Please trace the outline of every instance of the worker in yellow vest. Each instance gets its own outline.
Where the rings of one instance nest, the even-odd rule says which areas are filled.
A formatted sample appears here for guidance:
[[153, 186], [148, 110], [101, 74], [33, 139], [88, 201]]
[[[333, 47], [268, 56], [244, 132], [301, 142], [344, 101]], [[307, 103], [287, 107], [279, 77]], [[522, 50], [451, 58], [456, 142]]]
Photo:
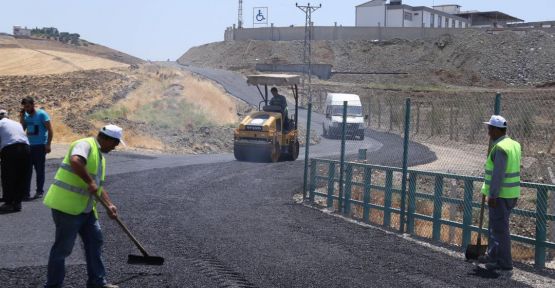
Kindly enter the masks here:
[[106, 163], [102, 153], [108, 153], [122, 142], [122, 129], [115, 125], [107, 125], [100, 130], [97, 137], [85, 138], [72, 143], [69, 150], [55, 176], [54, 181], [50, 187], [44, 200], [44, 204], [51, 209], [53, 218], [56, 228], [55, 241], [50, 252], [48, 267], [46, 287], [62, 287], [65, 274], [65, 258], [71, 254], [78, 233], [83, 242], [86, 259], [88, 276], [87, 288], [113, 288], [118, 286], [107, 284], [105, 269], [101, 257], [101, 248], [103, 241], [96, 208], [95, 194], [105, 200], [109, 207], [107, 211], [110, 218], [117, 218], [117, 208], [112, 203], [107, 192], [103, 187]]
[[487, 197], [487, 201], [489, 208], [489, 237], [487, 255], [480, 257], [480, 262], [485, 263], [488, 270], [513, 270], [513, 265], [511, 251], [511, 245], [509, 225], [509, 220], [512, 209], [516, 206], [517, 201], [520, 196], [520, 179], [521, 145], [506, 135], [507, 123], [503, 117], [498, 115], [493, 115], [489, 121], [483, 123], [487, 124], [489, 136], [492, 144], [491, 149], [485, 164], [485, 180], [482, 189], [482, 193]]

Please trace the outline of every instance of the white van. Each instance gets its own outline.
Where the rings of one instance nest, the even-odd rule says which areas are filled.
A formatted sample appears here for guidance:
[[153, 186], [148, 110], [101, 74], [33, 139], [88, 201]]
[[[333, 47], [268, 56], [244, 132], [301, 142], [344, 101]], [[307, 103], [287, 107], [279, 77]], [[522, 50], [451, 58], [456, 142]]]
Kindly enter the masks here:
[[363, 141], [366, 127], [366, 118], [363, 114], [362, 104], [359, 96], [355, 94], [333, 93], [328, 93], [327, 95], [325, 109], [325, 119], [323, 123], [323, 137], [341, 137], [343, 114], [343, 105], [344, 101], [347, 101], [347, 107], [346, 132], [347, 136], [353, 138], [358, 136]]

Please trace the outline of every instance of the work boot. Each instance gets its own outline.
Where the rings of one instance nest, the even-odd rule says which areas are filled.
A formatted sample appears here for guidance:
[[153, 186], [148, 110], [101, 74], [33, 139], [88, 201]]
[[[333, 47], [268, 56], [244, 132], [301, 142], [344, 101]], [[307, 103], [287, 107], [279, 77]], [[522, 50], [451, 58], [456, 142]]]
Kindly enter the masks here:
[[478, 260], [479, 263], [484, 264], [495, 262], [489, 255], [481, 255], [483, 256], [479, 256], [477, 260]]
[[15, 208], [14, 205], [6, 203], [1, 206], [0, 207], [0, 213], [6, 213], [17, 212], [21, 210], [21, 207], [19, 207], [19, 210], [16, 210], [16, 206]]
[[491, 263], [487, 263], [485, 266], [486, 269], [491, 271], [498, 270], [509, 271], [513, 270], [513, 267], [503, 267], [497, 263], [493, 262], [489, 262]]
[[43, 193], [36, 193], [34, 197], [32, 198], [34, 199], [38, 199], [43, 198]]
[[13, 210], [15, 212], [20, 212], [22, 210], [22, 206], [21, 203], [14, 203], [16, 204], [12, 204]]

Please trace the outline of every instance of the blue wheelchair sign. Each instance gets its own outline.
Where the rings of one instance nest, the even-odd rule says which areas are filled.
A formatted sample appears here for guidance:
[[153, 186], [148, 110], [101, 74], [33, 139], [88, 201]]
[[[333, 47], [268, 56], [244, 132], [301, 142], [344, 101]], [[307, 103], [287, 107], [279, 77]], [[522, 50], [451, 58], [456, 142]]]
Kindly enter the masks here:
[[268, 24], [268, 7], [254, 7], [253, 10], [253, 25], [261, 25]]

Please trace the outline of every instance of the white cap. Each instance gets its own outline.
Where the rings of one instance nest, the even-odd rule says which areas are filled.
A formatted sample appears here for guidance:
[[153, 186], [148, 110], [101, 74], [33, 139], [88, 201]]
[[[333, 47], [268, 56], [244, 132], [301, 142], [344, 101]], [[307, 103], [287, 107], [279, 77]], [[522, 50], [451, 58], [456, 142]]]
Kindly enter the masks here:
[[0, 109], [0, 116], [3, 116], [4, 117], [8, 115], [8, 112], [4, 109]]
[[100, 133], [101, 133], [112, 138], [118, 139], [125, 147], [126, 145], [122, 139], [123, 133], [122, 128], [118, 126], [111, 124], [109, 124], [102, 128], [101, 127]]
[[489, 121], [490, 122], [483, 122], [483, 123], [494, 127], [503, 128], [507, 128], [507, 123], [505, 118], [499, 115], [492, 115]]

